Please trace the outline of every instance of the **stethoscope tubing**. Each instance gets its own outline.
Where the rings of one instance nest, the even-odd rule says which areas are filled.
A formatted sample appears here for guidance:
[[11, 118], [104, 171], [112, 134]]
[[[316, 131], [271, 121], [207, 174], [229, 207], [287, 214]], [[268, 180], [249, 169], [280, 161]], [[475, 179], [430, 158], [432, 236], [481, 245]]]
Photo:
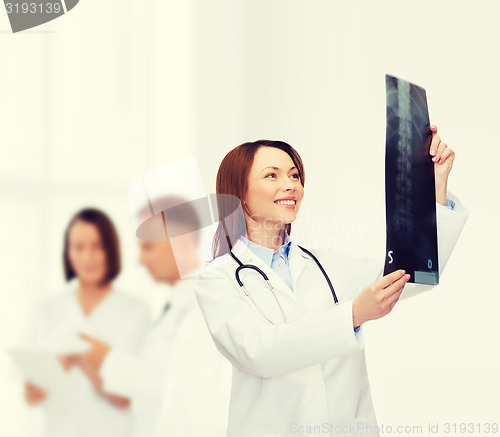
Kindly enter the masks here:
[[[230, 249], [230, 256], [239, 264], [235, 271], [235, 277], [238, 284], [244, 293], [251, 301], [265, 319], [271, 324], [275, 324], [263, 311], [255, 301], [241, 280], [239, 275], [242, 270], [247, 268], [254, 270], [260, 274], [266, 282], [280, 309], [282, 315], [283, 323], [287, 323], [286, 315], [282, 306], [267, 275], [257, 266], [250, 264], [243, 264], [234, 254]], [[340, 304], [339, 303], [333, 286], [326, 272], [319, 261], [316, 256], [306, 249], [299, 245], [298, 247], [308, 255], [312, 257], [315, 262], [324, 276], [331, 291], [336, 306]]]

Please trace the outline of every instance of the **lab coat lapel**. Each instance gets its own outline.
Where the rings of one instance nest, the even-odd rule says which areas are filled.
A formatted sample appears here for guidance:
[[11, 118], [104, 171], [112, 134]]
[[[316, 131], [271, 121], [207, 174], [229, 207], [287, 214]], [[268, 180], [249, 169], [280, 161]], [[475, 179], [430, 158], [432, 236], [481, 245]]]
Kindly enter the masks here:
[[289, 257], [289, 261], [291, 277], [294, 290], [298, 290], [298, 281], [304, 269], [308, 263], [310, 257], [297, 246], [293, 241], [290, 246]]
[[[300, 303], [295, 293], [290, 288], [272, 268], [266, 264], [256, 255], [239, 239], [237, 243], [234, 247], [233, 252], [237, 255], [244, 264], [253, 264], [262, 270], [268, 277], [273, 287], [276, 292], [284, 294], [292, 299], [296, 304], [300, 306]], [[294, 287], [296, 285], [294, 281]]]

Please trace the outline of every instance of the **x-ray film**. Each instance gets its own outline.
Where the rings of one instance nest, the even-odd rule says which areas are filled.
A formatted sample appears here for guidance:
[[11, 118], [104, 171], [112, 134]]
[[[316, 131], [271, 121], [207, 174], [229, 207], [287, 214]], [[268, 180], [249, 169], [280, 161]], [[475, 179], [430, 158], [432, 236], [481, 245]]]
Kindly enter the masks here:
[[386, 254], [384, 275], [402, 268], [412, 275], [409, 282], [434, 285], [438, 284], [439, 280], [434, 171], [434, 164], [429, 153], [432, 136], [430, 128], [426, 94], [423, 88], [397, 77], [386, 75], [386, 160], [385, 164], [386, 212]]

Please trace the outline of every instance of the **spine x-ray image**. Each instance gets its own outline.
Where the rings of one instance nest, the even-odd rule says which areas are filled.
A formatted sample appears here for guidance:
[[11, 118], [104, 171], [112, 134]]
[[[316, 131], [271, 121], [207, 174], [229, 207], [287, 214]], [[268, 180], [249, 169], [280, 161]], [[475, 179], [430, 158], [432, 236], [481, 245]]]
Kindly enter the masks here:
[[397, 77], [386, 75], [386, 159], [385, 163], [386, 213], [386, 257], [384, 275], [402, 268], [412, 275], [409, 282], [437, 285], [439, 281], [435, 194], [434, 167], [429, 151], [432, 137], [429, 120], [426, 93], [423, 88]]

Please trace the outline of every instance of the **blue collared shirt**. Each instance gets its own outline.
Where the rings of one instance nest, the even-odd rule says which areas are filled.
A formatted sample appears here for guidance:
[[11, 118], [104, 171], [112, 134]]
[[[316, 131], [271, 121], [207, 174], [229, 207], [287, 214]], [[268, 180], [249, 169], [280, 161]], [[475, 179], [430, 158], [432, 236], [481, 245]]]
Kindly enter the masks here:
[[240, 236], [240, 240], [244, 242], [267, 266], [271, 267], [290, 288], [293, 292], [293, 286], [289, 266], [289, 261], [288, 257], [290, 248], [291, 240], [285, 230], [285, 237], [284, 244], [276, 251], [270, 248], [265, 247], [248, 240], [244, 236]]
[[[249, 240], [242, 235], [238, 238], [248, 246], [267, 266], [271, 267], [290, 288], [293, 292], [293, 287], [289, 265], [289, 253], [291, 240], [287, 232], [285, 230], [285, 238], [284, 243], [277, 251], [257, 244]], [[449, 209], [454, 210], [455, 204], [452, 200], [447, 199], [447, 203], [446, 207]], [[358, 333], [360, 326], [354, 329], [355, 333]]]

